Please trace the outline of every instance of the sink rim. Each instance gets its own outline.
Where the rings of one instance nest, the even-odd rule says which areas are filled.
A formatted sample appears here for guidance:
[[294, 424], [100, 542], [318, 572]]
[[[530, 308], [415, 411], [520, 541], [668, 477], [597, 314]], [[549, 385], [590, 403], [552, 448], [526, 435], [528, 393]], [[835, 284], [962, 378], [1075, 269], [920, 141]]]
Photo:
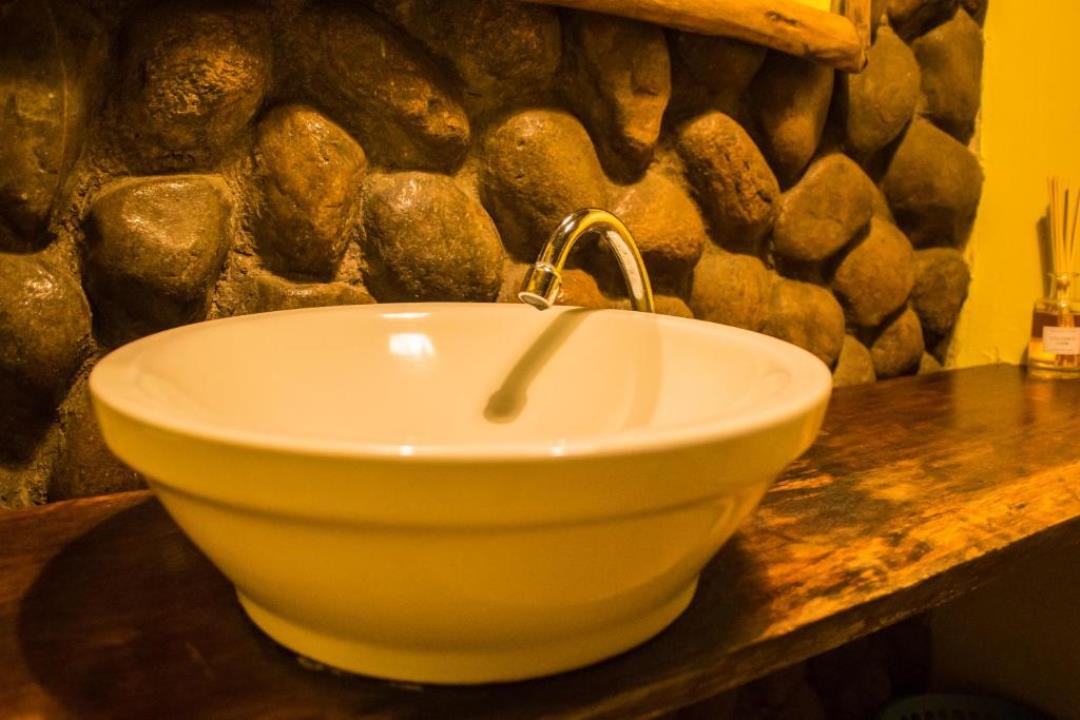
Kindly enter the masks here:
[[[639, 455], [713, 443], [753, 434], [763, 429], [799, 419], [827, 402], [832, 390], [832, 376], [826, 365], [814, 355], [790, 343], [760, 333], [702, 320], [614, 309], [590, 310], [586, 312], [630, 315], [664, 326], [680, 326], [693, 332], [729, 334], [758, 344], [804, 382], [793, 382], [783, 399], [738, 416], [679, 426], [632, 429], [573, 438], [554, 446], [550, 441], [441, 444], [394, 444], [292, 436], [287, 434], [242, 429], [195, 420], [180, 413], [163, 414], [159, 408], [151, 410], [114, 388], [128, 386], [126, 373], [137, 364], [142, 349], [179, 335], [201, 332], [208, 325], [267, 321], [269, 317], [305, 313], [360, 313], [373, 315], [484, 310], [500, 312], [538, 313], [526, 305], [499, 303], [430, 302], [316, 307], [242, 315], [189, 324], [146, 336], [111, 351], [96, 364], [89, 377], [89, 389], [94, 403], [139, 424], [206, 443], [243, 449], [297, 455], [408, 463], [472, 463], [600, 458]], [[562, 313], [575, 306], [556, 306], [545, 313]]]

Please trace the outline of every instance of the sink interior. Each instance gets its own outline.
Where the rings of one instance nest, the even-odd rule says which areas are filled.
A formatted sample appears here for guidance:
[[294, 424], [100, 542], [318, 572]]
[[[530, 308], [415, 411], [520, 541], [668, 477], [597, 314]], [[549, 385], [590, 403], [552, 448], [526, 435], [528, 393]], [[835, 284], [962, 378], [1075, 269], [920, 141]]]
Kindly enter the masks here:
[[170, 342], [138, 342], [121, 350], [125, 362], [110, 365], [110, 372], [127, 374], [124, 391], [115, 399], [135, 414], [208, 434], [242, 434], [271, 442], [279, 439], [395, 447], [402, 455], [434, 448], [469, 451], [497, 445], [529, 444], [557, 454], [560, 447], [678, 430], [707, 423], [746, 422], [797, 391], [789, 349], [770, 339], [730, 328], [674, 318], [619, 311], [590, 311], [562, 308], [541, 312], [525, 306], [432, 304], [313, 309], [244, 317], [176, 329]]

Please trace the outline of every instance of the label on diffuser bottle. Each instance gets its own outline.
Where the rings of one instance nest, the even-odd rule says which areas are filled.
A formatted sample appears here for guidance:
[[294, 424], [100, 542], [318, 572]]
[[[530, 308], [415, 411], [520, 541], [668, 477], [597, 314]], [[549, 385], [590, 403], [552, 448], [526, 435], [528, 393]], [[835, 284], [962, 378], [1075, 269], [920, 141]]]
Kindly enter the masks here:
[[1080, 355], [1080, 327], [1063, 327], [1045, 326], [1043, 330], [1043, 350], [1048, 353], [1058, 355]]

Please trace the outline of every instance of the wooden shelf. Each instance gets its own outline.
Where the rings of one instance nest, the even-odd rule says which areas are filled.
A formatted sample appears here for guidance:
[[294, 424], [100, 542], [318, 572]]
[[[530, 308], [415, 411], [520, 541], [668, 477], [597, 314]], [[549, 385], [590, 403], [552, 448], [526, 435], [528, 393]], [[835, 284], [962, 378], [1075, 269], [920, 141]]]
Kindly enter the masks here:
[[1013, 366], [989, 366], [838, 390], [820, 440], [773, 488], [756, 514], [705, 570], [695, 602], [671, 628], [642, 647], [593, 667], [543, 680], [472, 688], [417, 687], [314, 671], [256, 631], [243, 616], [227, 583], [186, 540], [147, 492], [66, 502], [0, 517], [0, 709], [15, 717], [352, 717], [365, 715], [450, 718], [647, 717], [697, 701], [961, 595], [1039, 550], [1080, 541], [1080, 383], [1035, 381]]

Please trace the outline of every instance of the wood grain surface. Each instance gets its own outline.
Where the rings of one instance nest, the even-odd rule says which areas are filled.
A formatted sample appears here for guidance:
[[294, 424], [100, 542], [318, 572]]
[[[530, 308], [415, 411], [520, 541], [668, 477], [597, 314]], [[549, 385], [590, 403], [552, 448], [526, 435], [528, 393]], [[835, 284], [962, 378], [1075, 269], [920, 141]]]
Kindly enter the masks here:
[[183, 537], [150, 494], [136, 493], [67, 502], [0, 516], [0, 717], [85, 718], [310, 718], [383, 717], [432, 718], [651, 717], [705, 698], [954, 598], [1042, 550], [1080, 542], [1080, 383], [1033, 380], [1013, 366], [991, 366], [837, 390], [820, 440], [771, 490], [760, 509], [705, 570], [697, 597], [685, 614], [660, 636], [633, 651], [587, 669], [533, 682], [466, 688], [419, 687], [335, 674], [312, 668], [256, 631], [243, 616], [226, 581]]
[[865, 67], [870, 36], [861, 32], [865, 20], [867, 29], [871, 0], [847, 0], [845, 14], [832, 13], [810, 7], [796, 0], [526, 0], [535, 3], [546, 4], [625, 17], [701, 34], [731, 37], [832, 66], [844, 71], [858, 73]]

